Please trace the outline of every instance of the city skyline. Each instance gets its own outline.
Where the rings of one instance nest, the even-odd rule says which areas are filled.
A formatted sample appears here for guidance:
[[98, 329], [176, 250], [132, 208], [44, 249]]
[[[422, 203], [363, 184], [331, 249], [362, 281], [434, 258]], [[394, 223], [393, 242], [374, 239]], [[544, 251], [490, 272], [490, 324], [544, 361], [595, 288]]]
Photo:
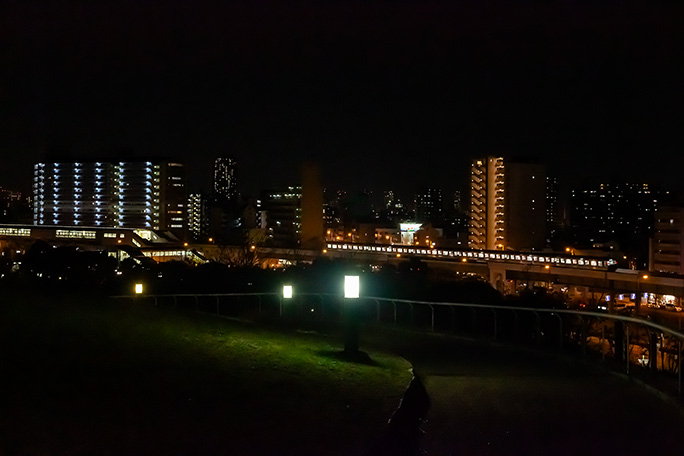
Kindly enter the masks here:
[[260, 187], [294, 184], [302, 161], [318, 161], [323, 185], [330, 189], [393, 189], [405, 197], [424, 185], [451, 191], [467, 185], [470, 159], [479, 156], [521, 155], [538, 157], [565, 186], [616, 179], [678, 186], [682, 166], [682, 94], [678, 90], [684, 66], [680, 58], [684, 41], [678, 27], [683, 7], [674, 4], [655, 9], [640, 5], [548, 5], [527, 9], [503, 2], [451, 6], [437, 2], [427, 5], [409, 1], [398, 5], [364, 5], [341, 2], [334, 5], [201, 5], [193, 8], [178, 2], [164, 8], [130, 2], [120, 5], [12, 5], [0, 21], [5, 67], [0, 72], [0, 186], [29, 191], [33, 164], [50, 159], [49, 153], [70, 151], [74, 157], [93, 160], [105, 156], [178, 159], [187, 162], [190, 190], [211, 189], [212, 159], [222, 156], [234, 157], [241, 169], [241, 192], [254, 195]]

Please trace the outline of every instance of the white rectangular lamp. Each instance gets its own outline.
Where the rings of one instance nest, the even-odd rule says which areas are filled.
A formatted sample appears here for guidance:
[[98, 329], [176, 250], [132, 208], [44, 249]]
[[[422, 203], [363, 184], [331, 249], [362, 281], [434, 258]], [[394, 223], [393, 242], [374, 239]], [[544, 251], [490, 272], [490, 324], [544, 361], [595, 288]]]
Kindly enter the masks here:
[[290, 285], [284, 285], [283, 288], [283, 298], [286, 299], [291, 299], [293, 296], [293, 287]]
[[353, 298], [351, 299], [359, 298], [360, 284], [359, 280], [359, 276], [345, 276], [344, 293], [344, 298]]

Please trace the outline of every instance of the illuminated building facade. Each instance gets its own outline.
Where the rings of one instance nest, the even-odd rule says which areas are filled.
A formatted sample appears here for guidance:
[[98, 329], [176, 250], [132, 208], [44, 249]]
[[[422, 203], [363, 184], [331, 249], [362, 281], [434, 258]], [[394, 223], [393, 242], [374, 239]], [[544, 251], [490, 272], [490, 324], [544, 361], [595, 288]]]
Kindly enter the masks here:
[[0, 222], [5, 222], [12, 221], [13, 214], [20, 205], [22, 205], [22, 197], [20, 192], [7, 189], [0, 187]]
[[657, 208], [655, 219], [655, 227], [650, 252], [650, 262], [649, 269], [653, 271], [672, 273], [679, 274], [684, 274], [684, 207], [678, 206], [662, 206]]
[[432, 188], [423, 188], [415, 195], [416, 215], [416, 220], [423, 222], [434, 222], [441, 221], [443, 217], [443, 208], [442, 193], [440, 189]]
[[214, 167], [214, 196], [219, 203], [236, 202], [238, 197], [237, 184], [237, 167], [234, 159], [226, 157], [220, 157], [215, 160]]
[[262, 223], [275, 246], [290, 247], [298, 246], [300, 242], [301, 220], [302, 187], [286, 187], [284, 188], [268, 190], [263, 193], [262, 202]]
[[558, 191], [558, 182], [556, 177], [546, 176], [546, 229], [547, 241], [549, 242], [557, 237], [557, 233], [563, 222], [562, 220], [559, 202]]
[[543, 248], [545, 243], [545, 223], [546, 219], [545, 200], [545, 170], [543, 165], [531, 161], [513, 160], [506, 160], [502, 157], [489, 157], [473, 160], [471, 164], [471, 198], [469, 216], [469, 247], [474, 249], [497, 250], [511, 249], [518, 250], [538, 250]]
[[39, 163], [34, 165], [34, 175], [33, 192], [34, 196], [33, 215], [33, 225], [81, 226], [135, 228], [146, 228], [156, 230], [169, 230], [183, 236], [186, 225], [185, 167], [182, 163], [145, 161], [113, 162], [97, 162], [67, 162]]
[[196, 241], [203, 240], [208, 237], [210, 224], [209, 219], [210, 210], [207, 197], [201, 193], [192, 193], [188, 195], [187, 210], [187, 220], [188, 232], [191, 238]]
[[457, 213], [461, 213], [462, 211], [462, 202], [461, 191], [457, 190], [455, 190], [453, 196], [453, 207], [452, 205], [453, 210]]
[[413, 218], [408, 209], [397, 195], [395, 191], [391, 190], [386, 190], [383, 194], [383, 209], [377, 214], [379, 218], [391, 221], [396, 224]]
[[654, 189], [647, 183], [618, 183], [600, 184], [580, 190], [571, 190], [571, 222], [576, 244], [580, 245], [593, 246], [613, 240], [618, 241], [623, 250], [632, 250], [636, 243], [640, 245], [637, 249], [645, 249], [647, 241], [653, 232], [654, 214], [659, 201], [666, 197], [668, 193]]
[[471, 199], [469, 219], [469, 247], [475, 249], [495, 250], [504, 248], [505, 233], [504, 228], [504, 168], [503, 157], [490, 157], [489, 158], [473, 160], [471, 164]]

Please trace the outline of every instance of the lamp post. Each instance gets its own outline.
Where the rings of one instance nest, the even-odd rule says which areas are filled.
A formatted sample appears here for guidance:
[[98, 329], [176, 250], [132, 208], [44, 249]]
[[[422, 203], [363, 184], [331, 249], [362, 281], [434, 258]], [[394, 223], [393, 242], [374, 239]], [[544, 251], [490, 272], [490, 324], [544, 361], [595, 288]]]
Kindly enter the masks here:
[[283, 288], [283, 292], [280, 301], [280, 307], [279, 312], [281, 318], [283, 315], [283, 301], [284, 299], [288, 299], [288, 300], [293, 298], [293, 289], [292, 285], [284, 285]]
[[345, 336], [344, 353], [355, 355], [359, 353], [359, 310], [356, 301], [359, 297], [360, 285], [359, 276], [345, 276], [344, 289], [344, 304], [345, 326]]
[[551, 289], [551, 279], [550, 264], [549, 266], [548, 264], [544, 266], [545, 269], [548, 273], [547, 285], [547, 289]]

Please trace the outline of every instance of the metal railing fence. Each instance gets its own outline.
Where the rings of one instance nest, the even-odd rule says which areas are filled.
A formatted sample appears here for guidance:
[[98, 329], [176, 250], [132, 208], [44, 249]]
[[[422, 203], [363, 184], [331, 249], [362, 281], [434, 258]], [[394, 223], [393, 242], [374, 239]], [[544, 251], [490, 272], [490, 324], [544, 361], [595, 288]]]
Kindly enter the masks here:
[[677, 394], [682, 395], [682, 352], [684, 348], [684, 334], [676, 330], [645, 319], [630, 316], [586, 311], [462, 303], [419, 301], [378, 297], [364, 297], [349, 301], [337, 295], [318, 293], [301, 293], [290, 299], [284, 299], [279, 293], [242, 293], [196, 294], [175, 294], [116, 296], [113, 298], [152, 302], [157, 306], [173, 306], [224, 317], [281, 320], [322, 324], [341, 324], [344, 305], [358, 306], [362, 322], [411, 328], [431, 332], [464, 335], [498, 342], [530, 345], [565, 353], [589, 357], [616, 364], [627, 374], [639, 373], [676, 381]]

